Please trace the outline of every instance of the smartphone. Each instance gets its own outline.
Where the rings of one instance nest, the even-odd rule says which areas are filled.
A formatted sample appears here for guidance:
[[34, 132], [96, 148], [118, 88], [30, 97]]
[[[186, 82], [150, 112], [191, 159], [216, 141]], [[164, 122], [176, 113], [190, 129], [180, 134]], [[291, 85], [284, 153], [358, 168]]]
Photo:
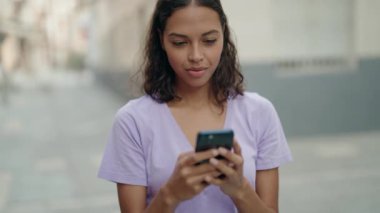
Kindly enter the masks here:
[[[231, 151], [232, 147], [234, 134], [233, 130], [229, 129], [224, 129], [222, 130], [216, 130], [202, 131], [198, 133], [196, 142], [196, 146], [195, 151], [197, 152], [204, 151], [209, 149], [223, 147]], [[223, 159], [222, 155], [215, 158], [219, 159]], [[209, 161], [207, 160], [204, 161], [197, 163], [200, 164]]]

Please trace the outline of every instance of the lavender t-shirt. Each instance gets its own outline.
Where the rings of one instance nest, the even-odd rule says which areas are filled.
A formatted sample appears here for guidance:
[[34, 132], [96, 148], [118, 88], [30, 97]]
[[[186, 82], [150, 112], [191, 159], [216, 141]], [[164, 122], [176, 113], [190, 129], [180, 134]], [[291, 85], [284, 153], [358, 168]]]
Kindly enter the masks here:
[[[147, 202], [149, 203], [173, 172], [178, 155], [184, 152], [192, 151], [193, 149], [165, 103], [158, 103], [146, 95], [137, 99], [130, 101], [117, 112], [108, 143], [106, 147], [98, 175], [99, 177], [113, 182], [143, 186], [147, 186]], [[235, 137], [241, 147], [244, 160], [244, 174], [254, 188], [255, 186], [256, 170], [264, 170], [278, 167], [282, 164], [291, 161], [292, 157], [278, 116], [271, 102], [256, 93], [245, 92], [244, 96], [240, 95], [233, 99], [228, 100], [224, 129], [234, 129]], [[231, 213], [237, 211], [231, 199], [227, 196], [216, 186], [210, 186], [193, 198], [183, 202], [177, 207], [176, 212], [185, 213], [190, 212], [208, 212]]]

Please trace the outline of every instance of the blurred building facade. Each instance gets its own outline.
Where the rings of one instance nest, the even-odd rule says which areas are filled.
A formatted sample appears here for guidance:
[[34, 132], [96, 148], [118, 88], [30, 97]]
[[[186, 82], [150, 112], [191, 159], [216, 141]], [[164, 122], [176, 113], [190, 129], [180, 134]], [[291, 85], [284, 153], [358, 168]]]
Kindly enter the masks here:
[[20, 0], [0, 0], [0, 33], [2, 38], [1, 47], [2, 51], [1, 58], [2, 63], [5, 69], [9, 72], [13, 70], [21, 70], [26, 72], [35, 73], [43, 71], [51, 71], [59, 68], [82, 69], [84, 65], [84, 56], [87, 52], [88, 29], [91, 1], [83, 0], [78, 1], [74, 0], [61, 1], [57, 0], [36, 0], [32, 1]]
[[153, 8], [155, 0], [113, 0], [112, 2], [108, 1], [97, 1], [93, 4], [91, 20], [92, 20], [91, 31], [91, 36], [89, 40], [89, 53], [86, 60], [89, 66], [96, 74], [99, 79], [123, 97], [128, 98], [134, 95], [130, 91], [136, 89], [136, 85], [132, 83], [131, 78], [138, 70], [142, 51], [142, 44], [145, 38], [145, 33], [149, 20], [149, 16]]

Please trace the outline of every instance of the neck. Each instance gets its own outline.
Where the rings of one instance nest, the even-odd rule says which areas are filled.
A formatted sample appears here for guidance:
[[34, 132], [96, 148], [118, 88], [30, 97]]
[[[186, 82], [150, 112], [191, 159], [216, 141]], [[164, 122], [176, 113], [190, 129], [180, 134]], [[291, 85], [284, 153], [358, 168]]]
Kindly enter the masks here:
[[212, 97], [210, 94], [210, 86], [208, 85], [206, 86], [195, 89], [194, 88], [190, 89], [182, 87], [177, 87], [177, 93], [181, 98], [180, 100], [176, 101], [173, 102], [172, 105], [183, 106], [190, 107], [188, 108], [198, 109], [203, 107], [206, 106], [214, 105], [213, 102]]

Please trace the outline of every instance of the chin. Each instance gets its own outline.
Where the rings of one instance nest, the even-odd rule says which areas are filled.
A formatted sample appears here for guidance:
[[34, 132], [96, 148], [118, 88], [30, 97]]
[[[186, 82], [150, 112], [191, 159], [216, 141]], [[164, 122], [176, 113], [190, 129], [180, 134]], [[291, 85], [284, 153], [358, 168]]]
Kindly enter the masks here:
[[195, 89], [198, 89], [203, 88], [209, 85], [209, 82], [207, 81], [204, 81], [200, 82], [192, 82], [188, 84], [189, 86]]

